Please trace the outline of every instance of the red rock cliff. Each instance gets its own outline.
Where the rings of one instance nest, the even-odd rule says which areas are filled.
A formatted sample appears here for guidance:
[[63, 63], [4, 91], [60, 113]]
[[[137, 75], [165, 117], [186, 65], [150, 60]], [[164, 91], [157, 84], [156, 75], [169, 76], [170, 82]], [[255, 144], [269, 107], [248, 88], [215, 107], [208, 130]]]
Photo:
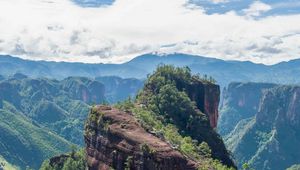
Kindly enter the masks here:
[[[144, 130], [131, 114], [120, 111], [107, 106], [98, 106], [90, 115], [85, 128], [85, 138], [88, 166], [90, 170], [107, 170], [111, 168], [119, 170], [129, 166], [130, 169], [145, 170], [184, 170], [190, 170], [197, 169], [197, 164], [193, 161], [188, 159], [179, 152], [175, 150], [167, 143], [149, 133]], [[99, 116], [101, 115], [102, 127], [99, 123]]]
[[196, 102], [198, 108], [205, 114], [206, 114], [210, 121], [210, 124], [212, 128], [216, 128], [217, 126], [218, 118], [219, 116], [218, 107], [220, 99], [220, 89], [219, 85], [212, 84], [208, 83], [204, 83], [200, 81], [196, 81], [188, 87], [187, 92], [189, 96], [192, 100]]

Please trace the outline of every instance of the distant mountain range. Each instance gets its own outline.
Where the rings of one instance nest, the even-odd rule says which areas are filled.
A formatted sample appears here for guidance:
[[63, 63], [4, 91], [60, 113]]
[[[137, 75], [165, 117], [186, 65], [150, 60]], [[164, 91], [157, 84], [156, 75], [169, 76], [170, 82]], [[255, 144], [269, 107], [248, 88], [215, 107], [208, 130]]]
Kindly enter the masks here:
[[189, 66], [193, 73], [199, 73], [202, 75], [206, 74], [215, 78], [222, 88], [233, 81], [238, 81], [242, 82], [246, 81], [259, 82], [268, 82], [290, 84], [300, 83], [300, 59], [268, 66], [269, 65], [257, 64], [247, 61], [244, 62], [240, 61], [226, 61], [218, 59], [184, 54], [171, 54], [163, 56], [152, 54], [146, 54], [137, 57], [130, 61], [122, 64], [90, 64], [78, 63], [58, 62], [36, 61], [30, 61], [6, 55], [0, 56], [0, 74], [7, 76], [14, 74], [18, 72], [23, 73], [32, 77], [46, 77], [50, 78], [63, 79], [70, 76], [76, 76], [91, 77], [93, 78], [101, 76], [118, 76], [124, 78], [130, 78], [145, 79], [150, 72], [151, 74], [158, 64], [171, 64], [177, 66]]

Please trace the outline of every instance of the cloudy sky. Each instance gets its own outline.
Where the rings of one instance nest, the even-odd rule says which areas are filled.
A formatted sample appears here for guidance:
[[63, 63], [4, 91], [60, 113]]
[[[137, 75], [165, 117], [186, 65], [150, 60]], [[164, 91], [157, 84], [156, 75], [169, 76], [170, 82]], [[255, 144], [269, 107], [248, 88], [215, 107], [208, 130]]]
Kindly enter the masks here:
[[178, 52], [218, 58], [229, 60], [248, 60], [259, 63], [272, 64], [293, 59], [300, 58], [300, 2], [296, 0], [262, 0], [258, 1], [242, 0], [114, 0], [0, 0], [0, 54], [8, 54], [36, 60], [68, 61], [116, 63], [125, 62], [141, 54], [155, 52], [162, 54]]

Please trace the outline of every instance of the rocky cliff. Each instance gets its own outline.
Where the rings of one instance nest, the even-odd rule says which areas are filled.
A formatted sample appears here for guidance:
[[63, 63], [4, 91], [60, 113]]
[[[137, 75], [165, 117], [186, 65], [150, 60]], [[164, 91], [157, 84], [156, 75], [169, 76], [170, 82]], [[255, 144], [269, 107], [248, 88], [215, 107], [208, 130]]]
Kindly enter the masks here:
[[134, 101], [130, 99], [117, 104], [113, 107], [107, 106], [97, 106], [92, 108], [85, 125], [85, 133], [84, 138], [86, 146], [87, 162], [89, 169], [96, 170], [107, 170], [111, 168], [119, 170], [127, 169], [148, 170], [187, 170], [191, 169], [218, 170], [216, 169], [233, 170], [235, 166], [221, 138], [213, 128], [217, 126], [219, 97], [220, 93], [219, 86], [214, 83], [213, 79], [202, 78], [197, 75], [192, 75], [189, 68], [178, 68], [166, 65], [167, 66], [159, 66], [155, 72], [147, 79], [143, 89], [139, 93]]
[[194, 80], [192, 84], [188, 85], [186, 86], [188, 86], [186, 91], [192, 101], [195, 101], [198, 109], [205, 114], [209, 119], [210, 124], [212, 128], [216, 128], [217, 126], [218, 119], [219, 115], [218, 109], [220, 98], [220, 89], [219, 85], [208, 83], [203, 82]]
[[235, 166], [231, 159], [221, 138], [215, 131], [214, 129], [217, 125], [218, 113], [218, 107], [220, 96], [220, 89], [218, 85], [204, 78], [202, 78], [198, 75], [192, 75], [190, 68], [176, 68], [168, 65], [159, 67], [152, 75], [150, 75], [145, 83], [144, 88], [138, 96], [138, 101], [154, 112], [163, 117], [165, 123], [172, 123], [178, 128], [181, 135], [185, 136], [189, 136], [200, 143], [205, 142], [208, 144], [212, 151], [212, 157], [219, 160], [226, 165], [231, 166]]
[[267, 169], [278, 170], [286, 169], [292, 165], [299, 163], [300, 151], [299, 147], [300, 143], [300, 96], [300, 87], [294, 86], [284, 86], [278, 85], [278, 86], [265, 90], [260, 98], [257, 112], [253, 117], [239, 121], [235, 129], [227, 136], [226, 142], [230, 150], [231, 150], [238, 161], [239, 167], [243, 163], [248, 162], [250, 166], [256, 169], [267, 170]]
[[92, 80], [88, 78], [80, 77], [70, 77], [65, 79], [64, 79], [61, 84], [63, 90], [67, 92], [69, 96], [75, 99], [83, 101], [86, 103], [91, 104], [95, 104], [103, 102], [105, 99], [104, 95], [105, 91], [105, 88], [103, 84], [97, 81]]
[[260, 123], [265, 126], [269, 124], [274, 126], [279, 127], [283, 125], [287, 125], [292, 128], [295, 129], [300, 129], [300, 87], [294, 86], [279, 86], [279, 87], [271, 89], [265, 92], [260, 102], [260, 105], [258, 113], [256, 117], [257, 122]]
[[126, 100], [129, 96], [130, 97], [134, 98], [139, 90], [143, 87], [144, 81], [138, 79], [132, 78], [122, 78], [115, 76], [106, 76], [102, 77], [97, 77], [94, 79], [104, 84], [105, 88], [105, 96], [108, 102], [111, 103], [117, 103], [117, 102]]
[[234, 83], [230, 83], [227, 88], [223, 89], [223, 97], [220, 109], [220, 116], [218, 124], [218, 132], [223, 136], [227, 135], [233, 130], [240, 120], [249, 118], [253, 116], [257, 113], [259, 106], [260, 100], [262, 96], [264, 91], [271, 88], [276, 86], [275, 84], [265, 83], [251, 83], [253, 82], [245, 83], [240, 83], [236, 82]]
[[131, 169], [152, 170], [156, 169], [171, 170], [188, 170], [197, 169], [197, 164], [192, 160], [185, 157], [179, 152], [171, 147], [171, 145], [157, 137], [145, 131], [130, 113], [126, 113], [107, 106], [97, 106], [91, 113], [85, 128], [85, 138], [88, 166], [90, 170], [109, 170], [111, 167], [118, 170], [127, 168]]

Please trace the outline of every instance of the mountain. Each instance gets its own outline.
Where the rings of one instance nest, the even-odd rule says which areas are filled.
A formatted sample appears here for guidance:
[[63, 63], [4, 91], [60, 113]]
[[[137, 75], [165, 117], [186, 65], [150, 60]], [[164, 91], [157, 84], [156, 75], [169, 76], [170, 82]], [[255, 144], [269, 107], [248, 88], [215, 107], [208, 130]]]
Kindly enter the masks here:
[[62, 79], [73, 76], [80, 77], [90, 77], [92, 78], [100, 76], [107, 76], [116, 75], [122, 77], [145, 77], [147, 73], [135, 67], [131, 66], [122, 65], [116, 64], [92, 64], [76, 63], [58, 62], [36, 61], [25, 60], [18, 58], [9, 56], [5, 56], [1, 55], [0, 58], [0, 73], [5, 76], [8, 76], [17, 73], [22, 73], [34, 78], [43, 77], [58, 79]]
[[[213, 82], [212, 79], [203, 79], [196, 75], [192, 75], [188, 68], [178, 68], [166, 65], [158, 67], [156, 71], [148, 77], [142, 90], [139, 92], [134, 101], [130, 99], [112, 106], [102, 105], [93, 107], [90, 111], [88, 118], [85, 124], [85, 133], [84, 133], [86, 156], [86, 166], [90, 169], [150, 169], [157, 170], [161, 169], [172, 170], [190, 169], [191, 170], [202, 169], [206, 170], [211, 169], [233, 170], [235, 166], [221, 138], [213, 128], [217, 127], [216, 121], [218, 117], [218, 105], [220, 97], [220, 87]], [[62, 169], [67, 167], [73, 169], [84, 169], [85, 164], [77, 161], [81, 158], [72, 159], [72, 155], [66, 154], [60, 156], [54, 157], [44, 163], [41, 169], [53, 169], [57, 168]]]
[[[60, 154], [69, 150], [71, 143], [54, 133], [44, 128], [39, 125], [34, 123], [15, 108], [7, 102], [4, 102], [2, 107], [0, 110], [0, 157], [4, 157], [6, 161], [23, 169], [27, 166], [35, 168], [38, 168], [43, 160], [48, 158], [54, 155]], [[4, 169], [9, 167], [6, 162]]]
[[[29, 166], [35, 169], [41, 165], [41, 161], [50, 157], [70, 150], [72, 144], [83, 146], [84, 142], [83, 135], [83, 127], [90, 105], [104, 103], [108, 101], [115, 103], [136, 95], [138, 91], [143, 85], [143, 81], [136, 79], [124, 79], [117, 77], [97, 77], [97, 80], [83, 77], [70, 77], [60, 80], [45, 78], [32, 78], [19, 72], [3, 78], [0, 82], [0, 109], [1, 113], [0, 117], [1, 123], [1, 130], [5, 130], [6, 134], [0, 134], [0, 141], [2, 152], [0, 152], [1, 162], [5, 162], [7, 167], [11, 164], [23, 168]], [[24, 151], [18, 153], [14, 148], [24, 148]], [[17, 135], [16, 143], [9, 141]], [[6, 118], [1, 116], [9, 116], [10, 114], [11, 118], [3, 121]], [[26, 134], [29, 135], [25, 137], [17, 134]], [[21, 130], [15, 130], [16, 127], [21, 127]]]
[[257, 112], [259, 107], [259, 103], [262, 96], [264, 90], [277, 86], [276, 84], [264, 83], [255, 83], [251, 82], [247, 83], [240, 83], [236, 82], [234, 83], [230, 83], [227, 88], [223, 89], [223, 97], [222, 102], [220, 106], [220, 117], [218, 123], [218, 132], [223, 136], [227, 135], [235, 128], [239, 121], [245, 119], [253, 117]]
[[106, 76], [102, 77], [97, 77], [94, 79], [104, 84], [105, 88], [105, 94], [106, 100], [110, 103], [116, 103], [120, 101], [122, 101], [128, 98], [129, 97], [135, 97], [138, 92], [143, 86], [144, 82], [141, 80], [133, 78], [129, 78], [125, 79], [115, 76]]
[[30, 78], [20, 73], [18, 73], [0, 82], [0, 132], [0, 154], [6, 161], [23, 169], [27, 166], [34, 168], [38, 168], [43, 160], [52, 156], [68, 151], [72, 144], [83, 145], [83, 138], [78, 136], [83, 136], [83, 129], [84, 121], [90, 108], [90, 104], [98, 104], [105, 101], [104, 93], [105, 89], [103, 84], [97, 81], [86, 78], [78, 77], [70, 77], [60, 81], [52, 79], [42, 78], [35, 79]]
[[0, 76], [0, 81], [5, 79], [5, 77], [1, 75]]
[[[236, 159], [239, 167], [241, 167], [243, 163], [247, 163], [255, 169], [259, 169], [264, 170], [269, 169], [276, 170], [280, 170], [288, 168], [295, 164], [299, 164], [300, 151], [298, 147], [300, 143], [299, 133], [300, 127], [300, 116], [299, 112], [300, 106], [300, 87], [298, 86], [279, 85], [269, 84], [257, 84], [253, 83], [245, 84], [242, 83], [238, 84], [236, 83], [231, 85], [226, 91], [225, 100], [230, 102], [224, 103], [223, 107], [229, 108], [234, 111], [221, 111], [221, 114], [228, 115], [232, 117], [236, 115], [235, 119], [228, 119], [226, 123], [230, 124], [231, 120], [235, 126], [228, 129], [225, 134], [225, 142], [228, 148], [233, 154]], [[221, 119], [219, 124], [222, 124]], [[241, 91], [238, 93], [234, 92]], [[226, 125], [221, 126], [226, 127]]]
[[104, 93], [104, 85], [99, 82], [87, 78], [73, 77], [67, 78], [60, 81], [43, 78], [34, 79], [30, 78], [26, 78], [16, 79], [14, 75], [14, 78], [10, 78], [1, 82], [0, 85], [0, 101], [5, 101], [13, 105], [19, 111], [32, 120], [54, 131], [73, 143], [82, 144], [83, 140], [74, 136], [82, 134], [83, 121], [85, 120], [86, 112], [89, 108], [88, 104], [101, 103], [105, 100]]
[[18, 72], [34, 77], [44, 77], [62, 79], [72, 76], [94, 77], [105, 76], [118, 76], [124, 78], [130, 78], [145, 79], [148, 74], [152, 73], [159, 64], [171, 64], [175, 66], [186, 66], [190, 67], [193, 73], [199, 73], [203, 76], [206, 74], [215, 78], [222, 88], [226, 86], [233, 81], [238, 81], [242, 82], [246, 81], [259, 82], [286, 83], [284, 84], [294, 83], [300, 83], [300, 60], [292, 60], [288, 62], [284, 62], [270, 66], [261, 64], [257, 64], [247, 61], [243, 62], [239, 61], [225, 61], [223, 60], [198, 56], [183, 54], [176, 54], [178, 53], [160, 56], [155, 54], [147, 54], [139, 56], [128, 62], [121, 64], [89, 64], [77, 63], [57, 62], [35, 61], [24, 60], [22, 59], [9, 56], [0, 56], [0, 73], [5, 76], [9, 76]]

